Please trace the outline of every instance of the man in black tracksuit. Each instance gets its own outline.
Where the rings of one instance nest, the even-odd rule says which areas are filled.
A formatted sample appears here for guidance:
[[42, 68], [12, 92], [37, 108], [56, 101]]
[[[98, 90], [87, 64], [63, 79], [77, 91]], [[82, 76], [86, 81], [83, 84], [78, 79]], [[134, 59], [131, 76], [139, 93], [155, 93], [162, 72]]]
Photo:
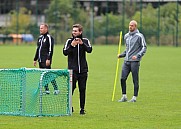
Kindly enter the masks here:
[[65, 45], [63, 49], [63, 54], [66, 56], [68, 56], [68, 69], [72, 69], [73, 71], [73, 77], [72, 92], [72, 96], [76, 87], [76, 83], [78, 80], [78, 84], [80, 96], [80, 114], [83, 115], [85, 114], [85, 110], [84, 109], [85, 105], [86, 91], [86, 85], [88, 74], [87, 76], [88, 69], [88, 65], [86, 59], [86, 52], [89, 53], [93, 52], [92, 51], [92, 47], [88, 39], [82, 37], [83, 28], [82, 27], [80, 24], [75, 24], [74, 26], [73, 24], [72, 37], [67, 40]]
[[[50, 69], [51, 69], [52, 58], [53, 54], [54, 40], [52, 36], [48, 33], [48, 25], [46, 24], [41, 24], [40, 27], [40, 34], [41, 34], [39, 38], [38, 39], [37, 43], [37, 47], [34, 59], [34, 65], [35, 67], [38, 60], [39, 63], [39, 68]], [[51, 82], [54, 88], [54, 93], [55, 95], [59, 93], [59, 91], [57, 87], [56, 81], [54, 80]], [[43, 93], [47, 94], [50, 94], [50, 92], [47, 84], [45, 87], [45, 92]]]

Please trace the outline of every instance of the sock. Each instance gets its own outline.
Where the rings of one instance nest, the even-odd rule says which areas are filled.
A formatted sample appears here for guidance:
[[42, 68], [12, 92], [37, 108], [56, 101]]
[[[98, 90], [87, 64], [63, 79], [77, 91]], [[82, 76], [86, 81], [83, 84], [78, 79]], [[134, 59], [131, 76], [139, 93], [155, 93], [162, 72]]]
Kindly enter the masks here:
[[136, 100], [136, 96], [133, 96], [132, 99]]
[[127, 98], [127, 95], [125, 94], [123, 94], [123, 97]]

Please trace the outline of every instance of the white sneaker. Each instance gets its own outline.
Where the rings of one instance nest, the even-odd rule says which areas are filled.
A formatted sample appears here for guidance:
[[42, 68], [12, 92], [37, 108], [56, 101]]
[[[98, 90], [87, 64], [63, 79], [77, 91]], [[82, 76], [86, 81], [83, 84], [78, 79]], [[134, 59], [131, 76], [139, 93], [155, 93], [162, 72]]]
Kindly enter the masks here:
[[132, 99], [127, 102], [136, 102], [136, 99], [133, 99], [132, 97]]
[[61, 92], [58, 90], [54, 90], [53, 94], [56, 95], [57, 95]]
[[50, 92], [51, 91], [47, 90], [42, 93], [44, 94], [50, 94]]
[[118, 99], [118, 102], [126, 102], [127, 100], [127, 98], [126, 97], [122, 97], [119, 101]]

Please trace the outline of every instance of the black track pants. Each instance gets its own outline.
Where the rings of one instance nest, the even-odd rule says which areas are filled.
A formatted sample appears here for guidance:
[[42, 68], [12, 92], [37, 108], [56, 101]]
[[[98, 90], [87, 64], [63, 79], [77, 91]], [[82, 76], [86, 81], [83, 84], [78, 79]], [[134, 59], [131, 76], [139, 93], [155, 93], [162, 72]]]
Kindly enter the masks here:
[[84, 109], [85, 105], [86, 93], [86, 87], [87, 77], [88, 77], [87, 73], [73, 73], [73, 77], [72, 92], [72, 96], [74, 92], [74, 89], [75, 91], [77, 80], [78, 82], [79, 91], [80, 99], [80, 108], [83, 109]]
[[[50, 66], [46, 66], [46, 62], [39, 62], [39, 68], [46, 69], [51, 69], [51, 64]], [[58, 90], [58, 88], [57, 84], [55, 80], [52, 80], [51, 82], [54, 88], [54, 90]], [[49, 84], [45, 85], [45, 90], [49, 90], [48, 85]]]

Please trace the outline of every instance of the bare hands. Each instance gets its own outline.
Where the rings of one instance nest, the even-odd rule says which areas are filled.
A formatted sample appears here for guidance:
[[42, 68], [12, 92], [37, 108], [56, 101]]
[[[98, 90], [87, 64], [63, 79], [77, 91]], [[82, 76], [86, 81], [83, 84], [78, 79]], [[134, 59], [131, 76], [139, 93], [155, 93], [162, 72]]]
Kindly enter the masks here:
[[75, 39], [74, 39], [71, 44], [74, 48], [78, 43]]
[[50, 60], [46, 60], [46, 66], [50, 66]]
[[37, 61], [34, 61], [33, 64], [36, 68]]
[[78, 44], [83, 44], [82, 40], [79, 38], [77, 38]]
[[71, 45], [75, 47], [77, 44], [83, 44], [82, 40], [80, 38], [76, 38], [72, 41]]
[[132, 56], [132, 60], [136, 60], [137, 58], [137, 56]]

